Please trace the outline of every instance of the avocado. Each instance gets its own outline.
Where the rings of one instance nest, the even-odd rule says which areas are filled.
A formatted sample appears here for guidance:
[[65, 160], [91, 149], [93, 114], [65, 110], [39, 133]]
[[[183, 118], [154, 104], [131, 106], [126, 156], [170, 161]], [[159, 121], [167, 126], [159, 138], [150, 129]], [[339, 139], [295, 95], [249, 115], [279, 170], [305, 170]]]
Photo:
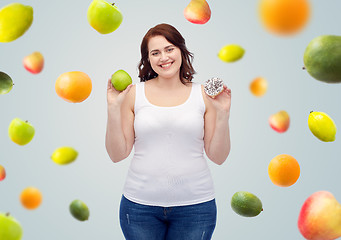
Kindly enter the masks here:
[[328, 83], [341, 83], [341, 36], [331, 35], [321, 35], [311, 40], [305, 50], [303, 59], [305, 68], [312, 77], [320, 81]]

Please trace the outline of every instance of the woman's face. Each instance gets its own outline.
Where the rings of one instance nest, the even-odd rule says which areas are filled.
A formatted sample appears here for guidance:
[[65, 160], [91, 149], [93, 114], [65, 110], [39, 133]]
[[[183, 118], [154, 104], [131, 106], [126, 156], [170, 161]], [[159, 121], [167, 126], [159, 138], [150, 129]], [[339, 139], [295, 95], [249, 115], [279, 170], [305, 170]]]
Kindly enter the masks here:
[[167, 78], [171, 78], [175, 76], [179, 76], [180, 69], [182, 62], [181, 50], [177, 47], [171, 43], [167, 41], [167, 40], [164, 36], [158, 35], [160, 36], [155, 36], [149, 39], [148, 46], [148, 57], [152, 68], [160, 77]]

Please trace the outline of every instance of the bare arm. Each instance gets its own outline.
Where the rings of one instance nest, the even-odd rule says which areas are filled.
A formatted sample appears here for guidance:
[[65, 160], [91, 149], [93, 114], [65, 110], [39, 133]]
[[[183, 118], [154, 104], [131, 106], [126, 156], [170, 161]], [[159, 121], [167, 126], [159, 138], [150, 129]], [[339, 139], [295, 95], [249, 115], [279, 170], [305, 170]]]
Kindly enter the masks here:
[[231, 143], [230, 142], [229, 119], [230, 112], [231, 96], [231, 91], [224, 85], [224, 91], [215, 98], [213, 99], [207, 95], [203, 91], [206, 108], [205, 119], [204, 142], [206, 154], [210, 160], [219, 165], [223, 164], [227, 158], [230, 152]]
[[[134, 128], [133, 130], [134, 117], [133, 108], [135, 87], [132, 85], [128, 86], [126, 90], [119, 92], [113, 88], [113, 87], [109, 79], [108, 83], [107, 94], [108, 119], [107, 120], [106, 138], [105, 141], [106, 149], [112, 161], [116, 163], [128, 157], [132, 149], [134, 141]], [[133, 87], [134, 91], [130, 91]]]

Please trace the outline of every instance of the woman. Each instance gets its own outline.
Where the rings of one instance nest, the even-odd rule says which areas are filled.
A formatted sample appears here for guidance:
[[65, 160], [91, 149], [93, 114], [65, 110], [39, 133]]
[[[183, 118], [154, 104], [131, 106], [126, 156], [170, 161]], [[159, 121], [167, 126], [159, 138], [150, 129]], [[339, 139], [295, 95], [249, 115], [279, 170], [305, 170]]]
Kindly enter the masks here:
[[229, 120], [231, 97], [231, 91], [225, 85], [223, 92], [213, 99], [205, 93], [201, 84], [191, 82], [195, 72], [191, 63], [193, 56], [186, 48], [185, 41], [179, 32], [169, 24], [159, 24], [148, 31], [141, 42], [141, 60], [139, 66], [139, 77], [141, 81], [134, 85], [130, 85], [122, 92], [115, 91], [109, 79], [107, 92], [108, 110], [108, 117], [106, 137], [106, 149], [113, 162], [118, 162], [128, 157], [132, 150], [133, 145], [135, 150], [126, 179], [120, 206], [120, 223], [125, 238], [129, 240], [185, 240], [211, 239], [216, 223], [216, 206], [212, 178], [203, 151], [203, 149], [210, 160], [219, 165], [225, 161], [230, 151]]

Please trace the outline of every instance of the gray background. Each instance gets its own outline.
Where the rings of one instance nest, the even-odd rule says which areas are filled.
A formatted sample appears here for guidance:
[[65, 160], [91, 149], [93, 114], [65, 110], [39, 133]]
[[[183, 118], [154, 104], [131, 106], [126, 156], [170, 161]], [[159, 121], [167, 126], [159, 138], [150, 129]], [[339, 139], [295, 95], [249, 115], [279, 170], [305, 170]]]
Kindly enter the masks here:
[[[230, 123], [232, 147], [228, 160], [221, 166], [209, 163], [215, 183], [219, 219], [212, 239], [220, 240], [225, 239], [243, 240], [254, 239], [303, 239], [297, 227], [298, 214], [303, 203], [308, 196], [319, 190], [328, 190], [341, 202], [340, 177], [341, 160], [340, 135], [337, 131], [335, 142], [323, 143], [313, 136], [306, 124], [310, 110], [326, 112], [333, 118], [337, 126], [341, 126], [340, 94], [341, 84], [328, 84], [315, 80], [302, 70], [304, 49], [314, 37], [325, 34], [340, 35], [341, 2], [337, 0], [312, 0], [312, 17], [304, 30], [294, 36], [282, 37], [271, 34], [262, 27], [257, 11], [258, 1], [254, 0], [209, 1], [212, 12], [211, 20], [204, 25], [196, 25], [189, 22], [183, 17], [183, 10], [190, 1], [133, 0], [116, 2], [124, 17], [121, 26], [111, 34], [101, 35], [88, 24], [86, 14], [91, 1], [78, 0], [58, 1], [18, 0], [34, 7], [34, 21], [31, 27], [21, 38], [9, 43], [0, 43], [0, 69], [12, 77], [15, 85], [10, 93], [0, 96], [0, 163], [7, 170], [7, 178], [0, 183], [0, 212], [9, 212], [20, 221], [24, 230], [24, 240], [56, 239], [123, 239], [118, 220], [118, 209], [123, 185], [131, 157], [117, 164], [111, 162], [106, 152], [104, 143], [106, 126], [106, 88], [107, 80], [115, 70], [123, 69], [131, 75], [135, 84], [139, 81], [137, 67], [140, 56], [140, 42], [148, 29], [162, 22], [172, 24], [183, 34], [189, 50], [195, 54], [194, 66], [197, 72], [193, 81], [202, 83], [207, 79], [214, 76], [221, 77], [232, 90], [232, 102]], [[89, 98], [82, 103], [71, 104], [58, 97], [54, 89], [55, 81], [60, 74], [70, 71], [83, 71], [92, 78], [93, 89]], [[298, 160], [301, 168], [300, 178], [293, 186], [286, 188], [275, 186], [268, 177], [267, 168], [272, 158], [283, 153], [290, 154]], [[235, 191], [250, 191], [262, 200], [264, 211], [255, 218], [245, 218], [234, 213], [230, 206], [230, 200]], [[36, 133], [32, 141], [24, 146], [15, 145], [9, 138], [7, 132], [10, 121], [16, 117], [28, 120], [35, 127]], [[31, 211], [23, 208], [19, 201], [20, 192], [27, 186], [34, 186], [40, 189], [43, 195], [43, 202], [39, 208]], [[56, 148], [65, 145], [72, 146], [80, 152], [76, 162], [66, 166], [56, 165], [49, 157]], [[244, 57], [238, 62], [227, 64], [218, 59], [217, 54], [221, 47], [233, 43], [240, 44], [246, 51]], [[45, 67], [39, 75], [33, 75], [24, 69], [21, 59], [34, 51], [39, 51], [45, 56]], [[280, 134], [272, 130], [268, 123], [269, 115], [285, 109], [291, 117], [290, 129], [285, 133]], [[70, 215], [68, 207], [73, 199], [82, 199], [90, 209], [90, 219], [86, 222], [79, 222]], [[267, 79], [269, 85], [268, 92], [261, 98], [254, 97], [249, 90], [249, 83], [259, 75]], [[0, 8], [13, 1], [1, 0]]]

